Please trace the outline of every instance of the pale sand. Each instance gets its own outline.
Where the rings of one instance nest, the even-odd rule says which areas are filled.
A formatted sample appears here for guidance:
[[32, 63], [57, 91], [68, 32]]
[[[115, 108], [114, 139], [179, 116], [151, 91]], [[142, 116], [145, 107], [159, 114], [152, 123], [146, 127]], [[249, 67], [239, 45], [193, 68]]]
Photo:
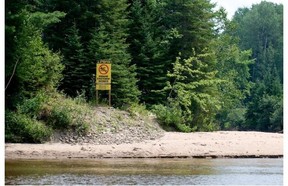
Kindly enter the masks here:
[[171, 158], [175, 157], [188, 158], [205, 158], [209, 157], [213, 158], [220, 157], [229, 157], [233, 158], [238, 157], [283, 157], [283, 134], [275, 133], [253, 132], [218, 131], [220, 132], [206, 132], [186, 133], [166, 132], [162, 138], [154, 140], [149, 140], [138, 143], [114, 145], [100, 145], [80, 144], [74, 145], [57, 143], [35, 144], [5, 144], [5, 159], [54, 159], [77, 158], [150, 158]]

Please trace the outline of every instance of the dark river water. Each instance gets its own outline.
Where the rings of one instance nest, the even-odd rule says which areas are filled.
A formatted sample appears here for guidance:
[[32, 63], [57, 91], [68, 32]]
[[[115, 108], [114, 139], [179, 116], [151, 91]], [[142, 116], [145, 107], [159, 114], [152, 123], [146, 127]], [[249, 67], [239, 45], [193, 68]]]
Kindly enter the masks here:
[[35, 184], [39, 184], [69, 185], [74, 184], [97, 185], [132, 185], [130, 184], [149, 185], [247, 185], [283, 185], [283, 159], [114, 159], [84, 160], [81, 159], [77, 160], [5, 160], [5, 184], [21, 184], [26, 185]]

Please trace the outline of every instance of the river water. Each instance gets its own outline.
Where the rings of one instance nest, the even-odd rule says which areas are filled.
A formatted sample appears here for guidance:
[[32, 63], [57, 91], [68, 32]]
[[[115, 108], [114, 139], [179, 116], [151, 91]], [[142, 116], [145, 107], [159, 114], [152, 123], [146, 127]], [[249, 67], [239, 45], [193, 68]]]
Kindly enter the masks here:
[[61, 185], [81, 184], [90, 185], [129, 185], [133, 184], [146, 185], [214, 185], [283, 185], [283, 159], [278, 159], [109, 159], [85, 160], [86, 159], [73, 160], [5, 160], [5, 184], [21, 184], [26, 185], [30, 184]]

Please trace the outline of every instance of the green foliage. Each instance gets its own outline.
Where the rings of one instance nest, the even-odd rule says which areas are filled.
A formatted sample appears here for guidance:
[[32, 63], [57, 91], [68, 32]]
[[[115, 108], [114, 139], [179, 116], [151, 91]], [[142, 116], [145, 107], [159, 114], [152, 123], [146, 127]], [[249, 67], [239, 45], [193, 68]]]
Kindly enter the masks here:
[[79, 133], [84, 133], [88, 132], [89, 128], [89, 118], [92, 114], [90, 108], [87, 104], [80, 101], [83, 98], [75, 98], [75, 100], [74, 100], [70, 98], [66, 98], [56, 93], [44, 104], [38, 116], [41, 120], [45, 121], [46, 124], [54, 129], [58, 130], [58, 129], [62, 130], [64, 129], [69, 130], [73, 130]]
[[[13, 0], [5, 3], [5, 68], [6, 140], [17, 142], [44, 142], [54, 130], [71, 130], [80, 133], [86, 133], [93, 121], [93, 114], [85, 99], [93, 100], [95, 96], [95, 64], [101, 59], [110, 60], [112, 64], [112, 106], [127, 109], [132, 116], [149, 115], [146, 106], [155, 112], [160, 123], [166, 127], [185, 132], [218, 130], [219, 128], [229, 130], [249, 130], [278, 131], [283, 129], [283, 6], [267, 2], [262, 2], [249, 8], [238, 9], [231, 23], [226, 17], [225, 9], [214, 11], [214, 4], [205, 0], [187, 0], [183, 1], [173, 0], [120, 0], [116, 1], [104, 0], [79, 1], [75, 0], [44, 0], [30, 1]], [[73, 99], [54, 92], [55, 88], [74, 98]], [[100, 96], [106, 96], [106, 92], [101, 91]], [[139, 100], [142, 105], [138, 105]]]
[[169, 30], [176, 29], [181, 37], [173, 38], [171, 42], [171, 46], [169, 49], [169, 53], [173, 55], [174, 58], [170, 59], [173, 60], [177, 57], [179, 52], [181, 52], [183, 58], [187, 59], [194, 54], [192, 50], [193, 48], [197, 53], [201, 53], [208, 45], [213, 36], [215, 25], [213, 19], [216, 18], [217, 14], [213, 12], [214, 5], [209, 1], [203, 0], [187, 0], [183, 1], [173, 0], [163, 0], [164, 5], [163, 10], [163, 23], [166, 29]]
[[[121, 107], [127, 104], [138, 103], [138, 97], [140, 93], [136, 86], [137, 81], [135, 72], [136, 68], [135, 65], [131, 65], [131, 57], [128, 51], [128, 44], [126, 43], [128, 28], [129, 21], [127, 18], [127, 11], [126, 13], [127, 6], [126, 1], [122, 0], [115, 2], [103, 0], [101, 3], [101, 8], [102, 10], [99, 15], [99, 19], [100, 23], [99, 27], [93, 30], [91, 39], [88, 44], [89, 58], [95, 62], [93, 66], [94, 68], [96, 62], [102, 59], [107, 59], [111, 61], [112, 67], [112, 104], [115, 106]], [[107, 13], [110, 16], [107, 19]]]
[[153, 108], [153, 112], [156, 113], [157, 117], [162, 124], [169, 125], [176, 125], [176, 123], [182, 123], [182, 114], [181, 110], [176, 108], [166, 107], [163, 105], [154, 105]]
[[60, 89], [61, 89], [67, 94], [74, 97], [76, 96], [78, 91], [81, 91], [87, 89], [89, 85], [89, 80], [91, 75], [89, 75], [89, 67], [90, 63], [86, 63], [84, 55], [84, 49], [81, 42], [81, 38], [79, 35], [79, 31], [77, 28], [75, 23], [74, 23], [71, 28], [68, 29], [66, 34], [65, 45], [62, 51], [64, 56], [62, 63], [65, 65], [63, 72], [64, 77], [61, 81]]
[[147, 109], [145, 105], [139, 104], [135, 104], [135, 103], [129, 106], [129, 107], [124, 110], [126, 110], [133, 116], [149, 116], [150, 112]]
[[[5, 60], [6, 76], [6, 94], [7, 98], [6, 107], [15, 108], [19, 101], [22, 102], [25, 97], [29, 98], [35, 95], [39, 89], [52, 89], [55, 87], [62, 76], [61, 73], [63, 67], [60, 63], [60, 55], [56, 53], [52, 53], [42, 41], [42, 31], [46, 25], [60, 21], [58, 20], [65, 15], [59, 12], [54, 12], [47, 14], [39, 12], [30, 12], [27, 7], [27, 6], [21, 5], [17, 11], [13, 12], [13, 6], [18, 5], [16, 1], [7, 3], [7, 10], [9, 14], [6, 19], [7, 21], [7, 28], [11, 28], [8, 35], [7, 45], [12, 47], [6, 52], [7, 60]], [[17, 28], [17, 32], [13, 29]]]
[[277, 95], [269, 93], [269, 91], [270, 87], [265, 86], [265, 84], [261, 82], [257, 82], [253, 90], [251, 98], [252, 98], [248, 105], [248, 109], [246, 115], [246, 124], [244, 129], [250, 129], [264, 131], [279, 131], [283, 130], [283, 99], [281, 94]]
[[44, 112], [49, 112], [49, 114], [45, 120], [47, 120], [47, 124], [55, 129], [68, 129], [70, 124], [72, 121], [72, 119], [69, 114], [69, 109], [65, 107], [53, 106], [51, 110], [50, 111], [46, 111]]
[[33, 117], [37, 116], [38, 113], [42, 111], [41, 110], [43, 106], [44, 103], [48, 98], [47, 94], [43, 91], [40, 91], [33, 97], [29, 99], [25, 99], [23, 102], [18, 104], [17, 107], [17, 112], [24, 114], [28, 116]]
[[231, 110], [228, 112], [227, 110], [227, 116], [226, 116], [223, 124], [222, 129], [227, 130], [243, 130], [243, 125], [245, 124], [245, 120], [246, 108], [236, 108]]
[[251, 90], [251, 94], [247, 100], [248, 109], [246, 114], [245, 129], [248, 130], [275, 131], [283, 130], [283, 108], [282, 104], [283, 96], [283, 5], [279, 5], [268, 2], [262, 2], [259, 4], [255, 5], [250, 9], [240, 9], [236, 14], [233, 21], [239, 26], [234, 33], [236, 36], [240, 38], [239, 44], [242, 49], [252, 49], [252, 55], [255, 59], [255, 63], [251, 65], [250, 69], [251, 73], [251, 78], [254, 85]]
[[168, 87], [164, 88], [170, 90], [170, 96], [173, 102], [181, 108], [182, 114], [185, 119], [184, 123], [197, 130], [209, 130], [213, 128], [215, 116], [217, 112], [221, 107], [218, 93], [217, 89], [217, 85], [223, 82], [219, 79], [215, 77], [217, 71], [212, 71], [213, 62], [214, 58], [212, 53], [204, 53], [198, 55], [193, 56], [188, 59], [181, 61], [179, 57], [175, 62], [173, 72], [168, 74], [168, 75], [174, 79], [173, 84], [168, 83]]
[[53, 87], [58, 82], [61, 77], [60, 73], [63, 67], [59, 63], [60, 59], [58, 55], [50, 53], [47, 48], [41, 46], [43, 44], [39, 35], [29, 41], [25, 42], [24, 46], [20, 45], [19, 48], [19, 52], [21, 51], [21, 60], [18, 66], [16, 74], [21, 84], [22, 89], [26, 92], [30, 92], [35, 91], [42, 87]]
[[51, 128], [47, 127], [43, 122], [38, 121], [34, 118], [31, 118], [30, 116], [17, 112], [11, 112], [7, 111], [5, 117], [5, 138], [7, 142], [21, 142], [36, 143], [40, 143], [44, 142], [48, 140], [52, 133], [52, 132]]
[[[6, 7], [7, 15], [6, 19], [7, 33], [8, 31], [6, 46], [11, 46], [6, 52], [7, 60], [5, 60], [6, 76], [6, 119], [5, 126], [6, 140], [16, 142], [32, 142], [39, 143], [46, 141], [52, 133], [52, 129], [47, 125], [47, 121], [41, 119], [41, 115], [46, 102], [49, 98], [48, 94], [54, 90], [62, 76], [63, 65], [60, 64], [61, 58], [59, 54], [51, 52], [42, 40], [46, 35], [42, 32], [44, 28], [52, 25], [50, 24], [58, 23], [65, 14], [61, 12], [57, 11], [46, 13], [42, 12], [38, 12], [36, 6], [30, 2], [21, 3], [17, 0], [12, 2], [7, 2]], [[81, 132], [88, 130], [81, 117], [75, 119], [77, 124], [77, 130]], [[57, 115], [57, 111], [53, 113], [58, 116], [63, 113], [61, 109], [59, 114]]]
[[63, 74], [64, 78], [59, 88], [70, 96], [75, 97], [79, 91], [84, 90], [90, 100], [95, 98], [95, 93], [91, 89], [91, 79], [95, 78], [95, 69], [96, 63], [103, 59], [112, 61], [112, 104], [118, 108], [126, 104], [130, 104], [138, 101], [139, 92], [136, 85], [137, 80], [135, 71], [136, 67], [131, 64], [131, 57], [128, 51], [128, 44], [126, 40], [128, 36], [128, 27], [129, 23], [127, 10], [128, 4], [126, 0], [112, 1], [106, 0], [78, 1], [74, 0], [70, 1], [64, 0], [62, 1], [50, 0], [42, 4], [41, 8], [46, 11], [62, 11], [67, 13], [63, 21], [55, 25], [45, 29], [45, 40], [54, 51], [60, 51], [65, 55], [62, 61], [65, 66]]
[[172, 105], [166, 106], [159, 104], [161, 105], [153, 105], [152, 110], [156, 115], [159, 122], [163, 127], [164, 129], [167, 128], [171, 127], [180, 130], [178, 131], [182, 131], [179, 127], [178, 129], [178, 125], [181, 125], [184, 121], [181, 109], [176, 105]]
[[276, 102], [273, 106], [273, 110], [274, 109], [270, 118], [270, 120], [272, 124], [272, 130], [275, 131], [279, 131], [283, 130], [283, 116], [284, 118], [283, 113], [283, 98], [281, 99], [277, 98]]
[[238, 26], [234, 33], [238, 37], [240, 38], [240, 48], [246, 50], [252, 48], [253, 56], [256, 60], [253, 66], [251, 67], [252, 71], [251, 75], [254, 82], [259, 78], [262, 79], [266, 75], [265, 71], [268, 64], [269, 64], [267, 60], [265, 60], [268, 48], [270, 47], [274, 49], [273, 63], [276, 67], [279, 76], [283, 82], [283, 4], [276, 4], [269, 2], [262, 2], [259, 4], [253, 5], [251, 9], [240, 9], [236, 14], [233, 20]]
[[17, 110], [15, 111], [6, 110], [5, 133], [5, 137], [7, 141], [12, 142], [21, 142], [42, 143], [48, 140], [52, 134], [54, 130], [70, 130], [75, 132], [79, 134], [84, 134], [88, 132], [92, 123], [93, 125], [93, 117], [92, 111], [85, 101], [84, 103], [81, 96], [74, 98], [76, 99], [67, 98], [57, 93], [53, 92], [39, 92], [34, 97], [29, 99], [25, 99], [22, 103], [17, 105]]
[[130, 16], [131, 21], [128, 40], [130, 44], [130, 52], [132, 56], [132, 63], [136, 65], [137, 78], [140, 80], [137, 83], [138, 87], [141, 92], [140, 101], [149, 107], [153, 104], [163, 103], [166, 99], [167, 95], [163, 92], [157, 91], [164, 88], [168, 79], [166, 75], [167, 73], [167, 69], [170, 65], [171, 59], [167, 58], [169, 43], [166, 37], [162, 37], [167, 35], [164, 30], [158, 18], [162, 16], [161, 13], [161, 3], [152, 0], [144, 1], [137, 0], [132, 3], [130, 10]]
[[[216, 116], [218, 122], [222, 129], [234, 129], [241, 128], [241, 124], [244, 122], [242, 117], [243, 115], [242, 111], [245, 110], [245, 106], [244, 102], [250, 94], [250, 90], [252, 86], [250, 79], [249, 65], [253, 65], [253, 60], [251, 60], [252, 50], [241, 51], [236, 40], [226, 32], [227, 33], [220, 33], [218, 37], [211, 42], [211, 46], [215, 54], [217, 59], [217, 63], [216, 67], [217, 71], [216, 77], [223, 80], [225, 83], [218, 84], [218, 89], [221, 95], [221, 108]], [[231, 32], [233, 30], [232, 23], [224, 19], [225, 24], [224, 27], [228, 27]], [[239, 115], [239, 121], [236, 119]]]
[[160, 121], [162, 121], [168, 125], [173, 125], [183, 131], [192, 131], [201, 130], [208, 131], [217, 129], [218, 126], [214, 124], [216, 113], [221, 107], [218, 95], [217, 85], [224, 82], [215, 77], [217, 71], [212, 71], [211, 69], [214, 64], [213, 62], [214, 58], [212, 53], [205, 53], [193, 56], [188, 59], [182, 61], [179, 57], [174, 64], [173, 72], [167, 75], [175, 80], [172, 85], [168, 81], [168, 85], [164, 88], [164, 91], [169, 90], [170, 92], [169, 104], [166, 106], [158, 106], [154, 109]]

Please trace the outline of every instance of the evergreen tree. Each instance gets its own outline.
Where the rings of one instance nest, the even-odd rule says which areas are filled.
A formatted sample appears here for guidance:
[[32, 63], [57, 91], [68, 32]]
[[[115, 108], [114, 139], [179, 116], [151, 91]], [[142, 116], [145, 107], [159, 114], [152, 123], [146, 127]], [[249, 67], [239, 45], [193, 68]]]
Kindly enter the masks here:
[[240, 47], [244, 49], [252, 48], [252, 55], [256, 62], [251, 66], [252, 81], [256, 84], [252, 87], [251, 95], [248, 100], [248, 109], [246, 115], [246, 124], [245, 129], [249, 129], [267, 131], [281, 130], [283, 127], [283, 72], [283, 5], [279, 5], [267, 2], [262, 2], [259, 4], [253, 5], [251, 9], [240, 9], [234, 17], [234, 21], [239, 25], [236, 33], [234, 34], [240, 38]]
[[166, 93], [157, 91], [158, 90], [162, 90], [166, 84], [167, 78], [166, 76], [168, 67], [172, 61], [166, 57], [169, 47], [164, 37], [165, 33], [162, 28], [163, 28], [159, 19], [161, 15], [161, 4], [158, 2], [150, 0], [142, 2], [139, 0], [135, 0], [132, 4], [130, 8], [130, 17], [131, 21], [129, 34], [130, 52], [132, 56], [132, 63], [136, 65], [136, 69], [139, 89], [141, 93], [140, 101], [148, 105], [162, 103], [166, 100]]
[[251, 85], [250, 78], [249, 67], [254, 61], [250, 59], [251, 55], [251, 51], [241, 51], [237, 45], [231, 41], [231, 36], [224, 34], [215, 41], [214, 45], [215, 53], [217, 56], [217, 63], [216, 68], [218, 72], [216, 76], [226, 82], [219, 84], [219, 90], [221, 93], [221, 100], [222, 106], [220, 111], [217, 115], [218, 121], [220, 122], [222, 129], [239, 129], [244, 122], [245, 119], [244, 116], [246, 109], [245, 101], [250, 94]]
[[64, 40], [66, 45], [63, 49], [62, 52], [64, 56], [64, 58], [62, 62], [65, 66], [63, 73], [64, 77], [61, 83], [60, 89], [64, 90], [65, 93], [72, 96], [76, 96], [78, 91], [79, 92], [83, 91], [88, 88], [89, 84], [89, 66], [86, 62], [84, 56], [84, 50], [81, 41], [81, 37], [79, 36], [79, 32], [77, 28], [76, 29], [76, 24], [72, 24], [74, 25], [72, 27], [68, 29], [66, 36]]
[[[274, 65], [271, 66], [267, 66], [265, 70], [265, 75], [263, 80], [257, 80], [254, 85], [253, 89], [248, 105], [248, 109], [246, 115], [246, 124], [245, 129], [251, 129], [263, 131], [278, 131], [283, 130], [283, 86]], [[270, 63], [274, 61], [273, 54], [270, 59]], [[268, 51], [269, 53], [273, 51]]]
[[112, 104], [116, 106], [123, 106], [134, 102], [138, 102], [139, 91], [136, 85], [137, 79], [136, 81], [135, 65], [131, 65], [131, 57], [128, 51], [128, 45], [126, 41], [128, 32], [128, 27], [129, 21], [127, 18], [127, 11], [126, 13], [127, 5], [126, 0], [121, 0], [116, 2], [112, 2], [107, 0], [102, 0], [100, 4], [101, 4], [101, 12], [99, 13], [100, 25], [97, 29], [92, 32], [92, 38], [89, 43], [88, 50], [89, 48], [89, 58], [95, 62], [93, 66], [95, 67], [96, 62], [102, 59], [110, 60], [112, 64]]
[[203, 0], [164, 0], [165, 4], [163, 22], [167, 30], [172, 29], [176, 30], [180, 36], [173, 39], [171, 45], [170, 52], [174, 58], [178, 56], [179, 52], [184, 59], [188, 59], [189, 57], [193, 55], [193, 49], [196, 53], [200, 53], [206, 48], [213, 37], [214, 29], [214, 19], [216, 15], [213, 11], [214, 5], [209, 2], [211, 1]]
[[90, 31], [94, 28], [99, 26], [98, 16], [99, 18], [99, 12], [101, 12], [100, 5], [101, 1], [95, 0], [88, 0], [83, 1], [73, 0], [60, 0], [62, 1], [54, 0], [39, 0], [41, 3], [40, 9], [45, 12], [61, 11], [66, 13], [66, 16], [62, 20], [62, 21], [56, 24], [51, 25], [45, 29], [45, 35], [44, 39], [54, 51], [61, 51], [66, 45], [64, 38], [71, 27], [75, 24], [78, 30], [78, 34], [81, 38], [81, 42], [84, 48], [85, 48], [91, 38], [91, 34]]
[[58, 10], [68, 13], [60, 24], [51, 26], [45, 30], [45, 39], [54, 51], [60, 50], [64, 55], [63, 62], [65, 65], [64, 78], [61, 87], [67, 93], [72, 96], [76, 95], [78, 91], [83, 89], [90, 98], [96, 96], [91, 90], [95, 85], [95, 71], [96, 63], [103, 58], [112, 62], [112, 102], [116, 107], [138, 101], [139, 92], [136, 87], [135, 66], [131, 65], [131, 57], [128, 51], [128, 45], [126, 40], [128, 36], [128, 27], [129, 23], [127, 10], [128, 4], [126, 0], [116, 1], [101, 0], [77, 1], [74, 0], [70, 1], [41, 0], [44, 2], [42, 8], [46, 11], [51, 11]]
[[29, 6], [29, 2], [22, 2], [14, 1], [6, 4], [6, 27], [7, 35], [6, 46], [12, 46], [6, 52], [6, 58], [5, 63], [6, 71], [5, 75], [6, 79], [6, 86], [5, 90], [6, 98], [6, 104], [7, 108], [13, 108], [20, 102], [36, 94], [40, 89], [51, 90], [56, 86], [61, 76], [62, 66], [60, 63], [60, 58], [59, 54], [52, 53], [42, 41], [42, 33], [44, 28], [48, 25], [60, 21], [59, 18], [63, 17], [65, 14], [58, 12], [44, 13], [33, 10], [33, 6]]
[[64, 90], [64, 92], [71, 96], [75, 96], [80, 92], [85, 92], [87, 97], [90, 99], [95, 96], [94, 91], [91, 95], [91, 91], [95, 86], [95, 81], [93, 75], [95, 75], [95, 57], [89, 55], [88, 46], [92, 36], [91, 31], [96, 29], [100, 24], [99, 12], [101, 12], [101, 1], [94, 0], [84, 1], [71, 1], [41, 0], [42, 4], [41, 9], [48, 12], [56, 10], [66, 12], [67, 14], [64, 19], [60, 23], [52, 25], [45, 29], [44, 39], [49, 45], [52, 50], [57, 51], [61, 51], [64, 55], [62, 62], [65, 66], [65, 70], [63, 71], [64, 78], [61, 84], [60, 90]]

